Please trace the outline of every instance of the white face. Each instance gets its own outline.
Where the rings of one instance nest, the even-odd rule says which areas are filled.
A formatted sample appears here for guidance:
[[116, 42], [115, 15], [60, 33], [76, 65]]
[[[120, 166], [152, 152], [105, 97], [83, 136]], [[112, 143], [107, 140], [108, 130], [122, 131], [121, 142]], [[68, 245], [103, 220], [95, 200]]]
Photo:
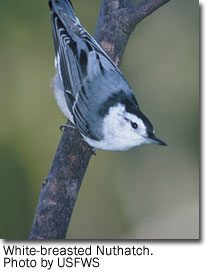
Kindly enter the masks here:
[[142, 120], [136, 116], [132, 114], [125, 111], [125, 106], [118, 104], [117, 106], [111, 107], [107, 116], [105, 116], [103, 124], [103, 130], [104, 138], [101, 142], [98, 148], [108, 150], [126, 150], [138, 145], [147, 144], [152, 142], [147, 136], [146, 128]]

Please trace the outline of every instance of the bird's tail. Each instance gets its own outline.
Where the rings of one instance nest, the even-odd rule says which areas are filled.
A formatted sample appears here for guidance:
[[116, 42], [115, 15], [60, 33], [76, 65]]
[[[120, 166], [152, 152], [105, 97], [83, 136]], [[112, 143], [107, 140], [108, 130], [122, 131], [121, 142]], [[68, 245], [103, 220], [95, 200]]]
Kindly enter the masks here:
[[51, 11], [54, 12], [61, 18], [63, 17], [64, 13], [71, 17], [75, 21], [77, 21], [77, 19], [74, 13], [73, 7], [71, 1], [69, 0], [49, 0], [49, 6]]

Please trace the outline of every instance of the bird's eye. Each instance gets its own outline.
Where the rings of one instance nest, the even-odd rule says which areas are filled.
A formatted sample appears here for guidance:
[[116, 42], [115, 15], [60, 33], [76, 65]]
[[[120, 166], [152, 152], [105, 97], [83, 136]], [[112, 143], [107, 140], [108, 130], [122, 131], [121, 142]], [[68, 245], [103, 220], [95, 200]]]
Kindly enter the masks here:
[[133, 122], [131, 122], [132, 127], [133, 129], [137, 129], [138, 127], [137, 123]]

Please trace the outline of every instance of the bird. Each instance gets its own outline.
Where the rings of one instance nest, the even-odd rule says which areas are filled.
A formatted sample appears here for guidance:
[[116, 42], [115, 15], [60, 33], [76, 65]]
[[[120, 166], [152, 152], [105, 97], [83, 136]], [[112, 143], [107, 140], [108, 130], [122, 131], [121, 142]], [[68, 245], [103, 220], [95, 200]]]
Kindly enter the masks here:
[[153, 143], [156, 144], [166, 146], [167, 144], [155, 136], [155, 132], [151, 123], [147, 117], [141, 111], [133, 91], [119, 69], [116, 65], [92, 36], [85, 30], [76, 16], [70, 0], [48, 0], [51, 16], [51, 22], [55, 53], [55, 65], [56, 73], [52, 83], [54, 90], [54, 95], [60, 109], [71, 123], [73, 127], [77, 129], [85, 142], [94, 149], [117, 151], [124, 151], [140, 145]]

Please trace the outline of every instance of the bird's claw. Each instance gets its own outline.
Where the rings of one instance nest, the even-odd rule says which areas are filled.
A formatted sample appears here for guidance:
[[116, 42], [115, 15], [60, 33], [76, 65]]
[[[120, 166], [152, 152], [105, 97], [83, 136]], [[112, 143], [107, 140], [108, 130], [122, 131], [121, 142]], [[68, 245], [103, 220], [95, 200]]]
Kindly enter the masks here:
[[59, 125], [61, 126], [59, 127], [61, 132], [64, 132], [65, 127], [74, 128], [75, 128], [75, 126], [68, 124], [61, 124], [63, 125]]
[[[59, 126], [61, 127], [59, 127], [61, 132], [64, 132], [64, 130], [66, 127], [71, 128], [75, 128], [75, 126], [67, 123], [68, 124], [63, 124]], [[95, 155], [96, 157], [96, 152], [95, 148], [90, 146], [91, 151], [91, 155]], [[84, 139], [83, 141], [85, 142]]]
[[91, 147], [91, 155], [95, 155], [96, 157], [96, 152], [95, 148]]

